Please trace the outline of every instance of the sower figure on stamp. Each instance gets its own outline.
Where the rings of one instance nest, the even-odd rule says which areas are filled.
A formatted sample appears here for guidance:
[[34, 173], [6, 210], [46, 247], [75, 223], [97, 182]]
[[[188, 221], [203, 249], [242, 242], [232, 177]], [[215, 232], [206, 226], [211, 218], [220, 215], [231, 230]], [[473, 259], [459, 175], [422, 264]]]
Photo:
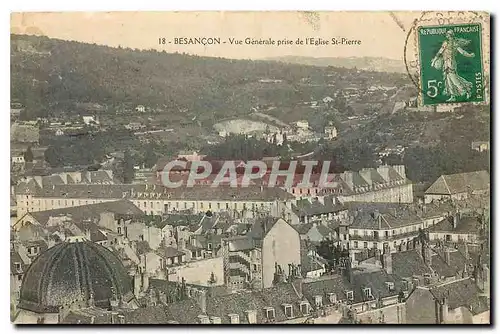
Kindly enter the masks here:
[[464, 56], [471, 58], [475, 56], [474, 53], [470, 53], [461, 48], [470, 43], [470, 40], [459, 38], [455, 38], [452, 30], [448, 30], [446, 34], [446, 39], [438, 52], [431, 62], [431, 66], [443, 72], [444, 86], [444, 90], [443, 94], [451, 97], [446, 101], [455, 101], [457, 97], [465, 95], [468, 99], [471, 95], [472, 85], [471, 83], [459, 75], [457, 71], [456, 52], [458, 52]]

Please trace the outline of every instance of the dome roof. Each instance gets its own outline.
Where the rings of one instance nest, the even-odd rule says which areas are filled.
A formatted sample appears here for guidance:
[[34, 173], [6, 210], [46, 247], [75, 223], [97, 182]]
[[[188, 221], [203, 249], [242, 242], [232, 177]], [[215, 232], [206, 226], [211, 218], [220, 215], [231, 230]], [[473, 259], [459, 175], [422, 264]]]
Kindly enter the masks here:
[[36, 258], [27, 270], [21, 287], [19, 307], [28, 310], [40, 313], [57, 313], [60, 306], [71, 304], [78, 301], [88, 303], [93, 296], [95, 306], [105, 308], [109, 307], [111, 299], [117, 300], [121, 298], [126, 302], [130, 301], [133, 297], [132, 279], [128, 274], [121, 262], [111, 251], [100, 245], [86, 240], [82, 241], [61, 243], [49, 249]]

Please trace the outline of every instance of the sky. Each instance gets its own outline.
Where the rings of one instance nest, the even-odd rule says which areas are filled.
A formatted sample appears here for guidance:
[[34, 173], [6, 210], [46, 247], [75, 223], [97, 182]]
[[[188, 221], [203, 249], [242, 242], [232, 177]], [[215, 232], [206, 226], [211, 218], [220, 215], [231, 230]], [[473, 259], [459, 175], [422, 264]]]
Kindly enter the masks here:
[[[11, 33], [37, 35], [43, 35], [54, 38], [106, 45], [114, 47], [118, 46], [142, 49], [155, 49], [170, 52], [182, 52], [204, 56], [244, 59], [258, 59], [290, 55], [312, 57], [379, 57], [402, 60], [406, 35], [401, 26], [409, 28], [413, 20], [420, 16], [421, 12], [395, 12], [398, 22], [387, 12], [202, 12], [77, 12], [27, 13], [11, 13]], [[361, 45], [314, 46], [310, 45], [261, 46], [257, 45], [229, 45], [228, 38], [244, 39], [248, 37], [256, 39], [263, 38], [298, 40], [312, 37], [327, 40], [345, 38], [351, 40], [361, 40]], [[177, 37], [218, 37], [228, 43], [219, 45], [174, 45], [173, 40]], [[173, 43], [159, 44], [159, 38], [164, 38]]]

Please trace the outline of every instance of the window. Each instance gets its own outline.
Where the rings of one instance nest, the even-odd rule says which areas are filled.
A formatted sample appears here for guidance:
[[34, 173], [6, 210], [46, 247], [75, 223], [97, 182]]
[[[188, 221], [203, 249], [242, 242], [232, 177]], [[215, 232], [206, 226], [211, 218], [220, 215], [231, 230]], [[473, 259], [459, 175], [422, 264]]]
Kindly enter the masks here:
[[300, 309], [301, 313], [305, 315], [309, 315], [310, 306], [309, 303], [305, 302], [301, 302], [300, 305]]
[[212, 209], [212, 203], [208, 203], [208, 208], [211, 209]]
[[148, 207], [147, 206], [147, 202], [145, 200], [143, 204], [144, 208]]
[[212, 248], [212, 243], [208, 243], [207, 246], [207, 247], [210, 251]]
[[366, 250], [368, 247], [368, 243], [366, 242], [365, 243], [364, 241], [363, 246]]
[[447, 234], [446, 237], [446, 241], [449, 242], [452, 240], [452, 236], [449, 234]]
[[371, 293], [371, 288], [364, 288], [363, 291], [363, 295], [364, 293], [365, 298], [370, 299], [374, 298], [373, 297]]
[[354, 248], [357, 249], [358, 247], [358, 242], [356, 241], [354, 241]]
[[208, 316], [203, 315], [199, 315], [198, 317], [201, 324], [210, 324], [210, 321]]
[[378, 248], [378, 243], [376, 242], [373, 243], [373, 248], [376, 249]]
[[150, 208], [153, 208], [153, 202], [150, 202]]
[[357, 236], [358, 234], [358, 230], [353, 230], [353, 235]]
[[221, 324], [221, 318], [219, 317], [214, 317], [216, 316], [212, 317], [211, 318], [211, 323], [214, 324]]
[[285, 316], [288, 318], [293, 318], [293, 309], [292, 305], [288, 304], [283, 304]]
[[275, 312], [274, 308], [270, 307], [269, 307], [265, 309], [266, 318], [269, 320], [273, 320], [275, 317]]
[[317, 295], [313, 298], [315, 298], [315, 303], [316, 307], [322, 307], [322, 297], [321, 295]]
[[22, 281], [23, 276], [24, 275], [21, 274], [17, 275], [17, 277], [18, 281]]
[[394, 291], [394, 283], [392, 282], [385, 282], [386, 285], [389, 291], [390, 292]]
[[354, 296], [353, 291], [346, 291], [346, 295], [347, 299], [351, 301], [354, 300]]
[[203, 202], [200, 203], [200, 208], [203, 209]]
[[21, 269], [21, 263], [19, 262], [15, 262], [15, 265], [16, 271], [20, 271]]
[[220, 209], [220, 203], [218, 201], [217, 205], [217, 209]]
[[226, 203], [226, 209], [229, 210], [229, 203]]
[[239, 316], [238, 314], [229, 314], [230, 322], [232, 324], [238, 324], [240, 323]]

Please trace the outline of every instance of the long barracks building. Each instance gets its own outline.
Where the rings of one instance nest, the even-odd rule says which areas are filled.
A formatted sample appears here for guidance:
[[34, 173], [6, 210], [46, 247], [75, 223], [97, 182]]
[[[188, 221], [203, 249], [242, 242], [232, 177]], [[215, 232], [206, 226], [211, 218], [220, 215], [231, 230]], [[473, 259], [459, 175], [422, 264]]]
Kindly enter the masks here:
[[214, 212], [225, 211], [234, 211], [244, 214], [248, 217], [256, 216], [260, 213], [268, 213], [272, 215], [277, 215], [278, 203], [293, 200], [294, 196], [281, 189], [256, 186], [244, 188], [197, 186], [190, 188], [178, 188], [174, 189], [156, 185], [144, 184], [62, 184], [42, 185], [33, 180], [17, 185], [16, 193], [17, 209], [17, 217], [21, 217], [27, 212], [32, 212], [48, 210], [126, 199], [133, 203], [147, 214], [159, 214], [187, 210], [192, 210], [196, 213], [210, 211]]

